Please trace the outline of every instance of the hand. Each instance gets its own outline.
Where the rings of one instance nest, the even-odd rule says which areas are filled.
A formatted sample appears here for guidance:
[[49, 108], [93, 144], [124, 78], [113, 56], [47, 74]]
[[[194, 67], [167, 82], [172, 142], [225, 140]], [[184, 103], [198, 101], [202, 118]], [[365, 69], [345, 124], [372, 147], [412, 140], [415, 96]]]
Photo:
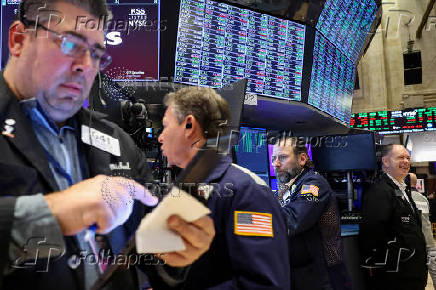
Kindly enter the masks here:
[[151, 195], [144, 187], [132, 180], [121, 177], [111, 177], [100, 175], [76, 184], [65, 190], [44, 196], [51, 211], [56, 218], [64, 235], [74, 235], [94, 224], [98, 227], [97, 232], [103, 234], [109, 232], [126, 221], [132, 212], [134, 200], [139, 200], [146, 205], [151, 206], [156, 205], [158, 201], [157, 197]]
[[165, 260], [166, 264], [175, 267], [183, 267], [191, 264], [209, 249], [211, 243], [215, 235], [215, 232], [213, 220], [209, 216], [205, 216], [190, 223], [189, 223], [175, 215], [170, 217], [167, 222], [170, 229], [174, 230], [176, 232], [181, 236], [186, 246], [186, 250], [162, 254], [160, 254], [160, 257]]

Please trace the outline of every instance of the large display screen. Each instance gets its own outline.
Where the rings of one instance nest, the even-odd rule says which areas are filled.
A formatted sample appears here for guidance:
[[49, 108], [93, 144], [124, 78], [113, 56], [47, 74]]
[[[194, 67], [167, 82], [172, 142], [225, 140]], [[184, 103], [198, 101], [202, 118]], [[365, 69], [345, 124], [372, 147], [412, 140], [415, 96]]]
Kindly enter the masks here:
[[305, 26], [288, 20], [281, 19], [268, 15], [209, 0], [181, 0], [176, 50], [175, 71], [174, 81], [188, 84], [213, 87], [218, 88], [243, 78], [248, 78], [247, 93], [294, 100], [301, 100], [301, 89], [305, 35]]
[[159, 57], [160, 31], [165, 29], [165, 23], [161, 22], [160, 17], [160, 0], [112, 0], [108, 1], [109, 6], [113, 14], [113, 19], [107, 23], [106, 46], [107, 50], [112, 57], [112, 63], [104, 71], [108, 77], [115, 81], [136, 81], [159, 80]]
[[0, 44], [0, 68], [2, 69], [5, 67], [8, 60], [9, 51], [8, 46], [8, 34], [9, 28], [15, 19], [17, 12], [18, 14], [18, 9], [20, 1], [18, 0], [1, 0], [1, 18], [0, 23], [1, 21]]
[[376, 16], [378, 8], [374, 0], [327, 0], [317, 23], [316, 29], [332, 43], [354, 63], [356, 62]]
[[355, 72], [355, 66], [345, 55], [321, 34], [317, 32], [315, 38], [313, 57], [312, 73], [308, 101], [308, 103], [348, 124], [350, 120], [352, 106]]
[[352, 114], [350, 125], [351, 128], [366, 129], [377, 132], [380, 134], [391, 134], [415, 132], [428, 131], [432, 131], [436, 130], [436, 107], [432, 107], [430, 108], [408, 109], [400, 111], [384, 111], [365, 113]]
[[[159, 45], [160, 31], [164, 29], [165, 24], [160, 19], [160, 0], [109, 0], [107, 1], [114, 17], [106, 22], [106, 26], [107, 30], [105, 40], [106, 47], [109, 53], [112, 57], [112, 64], [106, 68], [104, 72], [114, 81], [136, 81], [159, 80]], [[14, 0], [2, 0], [1, 19], [2, 32], [1, 35], [1, 65], [2, 69], [6, 65], [8, 57], [8, 31], [10, 24], [14, 21], [20, 1]], [[92, 24], [90, 21], [87, 25], [86, 19], [82, 18], [78, 20], [78, 27]], [[84, 23], [79, 22], [83, 19]]]

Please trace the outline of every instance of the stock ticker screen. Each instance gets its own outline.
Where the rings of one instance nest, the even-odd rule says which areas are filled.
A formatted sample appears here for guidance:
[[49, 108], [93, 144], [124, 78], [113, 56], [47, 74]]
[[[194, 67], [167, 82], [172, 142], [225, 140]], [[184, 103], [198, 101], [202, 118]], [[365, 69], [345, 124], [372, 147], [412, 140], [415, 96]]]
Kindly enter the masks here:
[[207, 0], [181, 0], [176, 50], [175, 71], [175, 82], [219, 88], [243, 78], [248, 78], [247, 93], [293, 100], [301, 101], [301, 90], [305, 34], [305, 26], [291, 21], [213, 1]]
[[356, 62], [362, 48], [377, 14], [378, 8], [374, 0], [327, 0], [317, 23], [316, 29], [332, 43], [354, 63]]
[[164, 29], [163, 24], [160, 19], [160, 0], [113, 0], [107, 1], [114, 17], [106, 23], [107, 29], [105, 44], [108, 52], [112, 57], [112, 63], [103, 71], [114, 81], [151, 81], [159, 79], [159, 67], [160, 31]]
[[436, 107], [429, 108], [410, 109], [399, 111], [384, 111], [352, 114], [351, 118], [350, 127], [353, 128], [366, 129], [371, 131], [375, 131], [380, 134], [391, 134], [415, 132], [428, 131], [432, 131], [436, 130]]
[[9, 28], [15, 19], [15, 18], [18, 13], [18, 9], [20, 1], [18, 0], [1, 0], [1, 25], [0, 40], [1, 38], [0, 45], [0, 60], [1, 70], [5, 67], [8, 60], [9, 51], [8, 46], [8, 34]]
[[318, 32], [316, 32], [313, 56], [313, 62], [311, 80], [309, 92], [308, 103], [348, 124], [350, 120], [351, 115], [353, 92], [354, 87], [355, 69], [354, 63], [349, 60], [339, 49]]

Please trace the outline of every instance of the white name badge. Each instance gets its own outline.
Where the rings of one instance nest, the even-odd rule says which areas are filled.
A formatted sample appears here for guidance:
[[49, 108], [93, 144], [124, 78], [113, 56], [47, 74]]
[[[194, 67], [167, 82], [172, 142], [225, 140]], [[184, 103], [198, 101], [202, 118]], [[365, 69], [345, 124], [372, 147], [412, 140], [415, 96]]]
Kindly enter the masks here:
[[103, 133], [93, 128], [89, 128], [88, 126], [82, 125], [81, 130], [81, 138], [83, 143], [90, 145], [116, 156], [121, 156], [120, 149], [119, 140], [114, 138], [111, 136]]

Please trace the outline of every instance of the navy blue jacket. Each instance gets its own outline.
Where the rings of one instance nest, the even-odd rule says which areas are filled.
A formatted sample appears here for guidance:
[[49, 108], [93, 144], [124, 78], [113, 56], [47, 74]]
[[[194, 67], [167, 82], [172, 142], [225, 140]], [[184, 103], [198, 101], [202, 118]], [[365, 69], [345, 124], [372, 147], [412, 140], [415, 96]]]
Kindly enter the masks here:
[[[221, 162], [205, 182], [214, 188], [208, 202], [215, 225], [216, 235], [209, 250], [197, 261], [193, 264], [188, 276], [185, 289], [290, 289], [288, 250], [286, 225], [278, 202], [264, 181], [248, 170], [231, 163], [231, 159], [227, 156], [222, 158]], [[236, 223], [235, 218], [238, 211], [270, 214], [272, 219], [273, 237], [265, 236], [244, 236], [235, 234]]]
[[282, 209], [285, 214], [289, 231], [289, 242], [292, 289], [316, 290], [333, 289], [333, 287], [329, 277], [328, 268], [342, 263], [342, 249], [340, 237], [340, 219], [336, 203], [335, 195], [328, 183], [322, 176], [315, 172], [305, 169], [295, 181], [288, 192], [283, 195], [284, 203]]

